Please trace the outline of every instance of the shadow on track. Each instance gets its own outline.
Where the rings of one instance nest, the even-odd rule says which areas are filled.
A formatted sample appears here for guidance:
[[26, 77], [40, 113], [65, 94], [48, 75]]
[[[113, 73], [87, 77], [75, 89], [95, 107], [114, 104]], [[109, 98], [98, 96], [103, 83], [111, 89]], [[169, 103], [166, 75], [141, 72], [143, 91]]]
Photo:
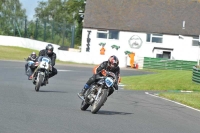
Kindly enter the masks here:
[[[122, 112], [110, 111], [105, 111], [101, 110], [97, 112], [97, 114], [102, 115], [132, 115], [133, 113]], [[89, 110], [88, 109], [88, 111], [89, 111]]]
[[46, 92], [59, 93], [66, 93], [68, 92], [62, 91], [56, 91], [44, 90], [39, 90], [39, 92]]

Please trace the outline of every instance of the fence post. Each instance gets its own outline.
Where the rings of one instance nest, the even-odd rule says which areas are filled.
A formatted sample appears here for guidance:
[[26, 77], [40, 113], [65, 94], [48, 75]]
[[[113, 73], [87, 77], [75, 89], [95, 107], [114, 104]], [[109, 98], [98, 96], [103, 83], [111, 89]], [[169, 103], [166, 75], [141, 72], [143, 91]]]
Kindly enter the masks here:
[[65, 34], [65, 22], [63, 25], [63, 37], [62, 46], [64, 46], [64, 42]]
[[36, 21], [35, 34], [34, 32], [35, 36], [34, 34], [34, 39], [37, 39], [37, 35], [38, 25], [38, 17], [36, 20]]
[[14, 17], [14, 36], [16, 36], [16, 26], [15, 19], [15, 15]]
[[74, 37], [75, 31], [75, 27], [76, 26], [72, 25], [72, 32], [71, 45], [71, 46], [69, 47], [74, 48]]
[[24, 35], [25, 39], [27, 36], [27, 17], [25, 17], [25, 24]]
[[54, 19], [52, 22], [52, 42], [54, 39], [53, 34], [54, 36], [53, 32], [54, 34]]
[[44, 34], [43, 38], [44, 37], [43, 39], [45, 42], [46, 38], [46, 20], [44, 18]]

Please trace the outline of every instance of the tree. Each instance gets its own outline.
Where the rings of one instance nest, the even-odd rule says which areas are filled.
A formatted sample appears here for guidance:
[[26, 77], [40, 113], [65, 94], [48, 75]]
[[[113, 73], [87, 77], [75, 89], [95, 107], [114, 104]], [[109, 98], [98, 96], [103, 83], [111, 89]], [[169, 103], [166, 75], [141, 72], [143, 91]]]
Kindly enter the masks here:
[[68, 27], [74, 25], [76, 26], [75, 37], [75, 42], [76, 44], [80, 44], [81, 40], [82, 28], [82, 18], [80, 18], [79, 14], [79, 10], [84, 10], [84, 0], [49, 0], [46, 2], [39, 2], [38, 7], [35, 8], [35, 12], [36, 12], [35, 16], [42, 20], [43, 19], [45, 19], [45, 21], [49, 22], [49, 25], [52, 25], [53, 22], [54, 24], [52, 31], [54, 31], [54, 35], [58, 35], [61, 36], [65, 35], [66, 38], [68, 38], [68, 42], [71, 35], [72, 37], [71, 32], [73, 32], [66, 29], [71, 29]]
[[70, 16], [68, 20], [70, 21], [68, 22], [74, 23], [76, 26], [75, 41], [75, 43], [80, 45], [81, 44], [82, 32], [82, 22], [83, 18], [81, 18], [79, 14], [79, 10], [82, 10], [84, 12], [85, 5], [84, 2], [86, 0], [68, 0], [66, 4], [66, 8], [69, 15]]
[[0, 30], [1, 34], [8, 35], [18, 35], [20, 34], [21, 26], [19, 26], [19, 22], [20, 24], [23, 18], [24, 21], [25, 15], [26, 10], [21, 8], [23, 7], [19, 1], [20, 0], [1, 0], [0, 3]]

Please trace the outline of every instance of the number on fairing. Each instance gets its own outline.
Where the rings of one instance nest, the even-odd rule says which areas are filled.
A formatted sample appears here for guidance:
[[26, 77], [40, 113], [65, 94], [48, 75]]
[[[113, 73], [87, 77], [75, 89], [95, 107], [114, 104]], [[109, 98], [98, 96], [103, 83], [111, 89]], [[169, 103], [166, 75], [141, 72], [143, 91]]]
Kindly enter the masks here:
[[105, 80], [106, 85], [109, 87], [111, 87], [113, 84], [113, 80], [111, 78], [107, 77]]
[[44, 61], [43, 60], [40, 64], [40, 68], [43, 68], [48, 69], [49, 68], [49, 64]]

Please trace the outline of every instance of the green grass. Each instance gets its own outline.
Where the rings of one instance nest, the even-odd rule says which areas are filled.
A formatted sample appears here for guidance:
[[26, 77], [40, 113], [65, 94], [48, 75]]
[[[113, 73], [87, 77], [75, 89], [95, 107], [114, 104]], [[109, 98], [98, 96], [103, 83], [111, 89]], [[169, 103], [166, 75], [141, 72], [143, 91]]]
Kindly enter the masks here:
[[[152, 74], [140, 76], [134, 76], [122, 77], [122, 83], [126, 85], [124, 88], [126, 89], [135, 90], [141, 90], [160, 91], [159, 96], [179, 102], [187, 105], [192, 107], [200, 109], [200, 84], [197, 84], [192, 81], [192, 71], [172, 70], [146, 70], [152, 72], [156, 74]], [[180, 93], [180, 90], [189, 91], [195, 91], [191, 93]]]
[[[33, 51], [36, 52], [37, 56], [39, 53], [39, 51], [25, 48], [20, 47], [6, 46], [0, 46], [0, 59], [3, 60], [21, 60], [21, 61], [25, 59], [23, 58], [27, 58]], [[94, 65], [92, 64], [82, 63], [78, 63], [65, 61], [56, 60], [56, 64], [74, 64], [89, 65]]]
[[179, 102], [184, 104], [195, 108], [200, 109], [200, 93], [196, 92], [194, 93], [160, 93], [159, 96], [164, 97], [168, 99], [172, 99], [171, 100]]
[[200, 85], [193, 82], [192, 81], [192, 71], [174, 70], [149, 70], [156, 73], [154, 74], [145, 75], [141, 76], [134, 76], [122, 77], [122, 83], [126, 85], [125, 88], [125, 89], [138, 90], [154, 90], [158, 91], [177, 90], [185, 90], [200, 91]]
[[29, 49], [25, 48], [17, 47], [4, 46], [0, 46], [0, 54], [1, 52], [0, 57], [0, 59], [5, 60], [24, 60], [24, 58], [27, 58], [33, 51], [37, 53], [38, 56], [39, 51]]

